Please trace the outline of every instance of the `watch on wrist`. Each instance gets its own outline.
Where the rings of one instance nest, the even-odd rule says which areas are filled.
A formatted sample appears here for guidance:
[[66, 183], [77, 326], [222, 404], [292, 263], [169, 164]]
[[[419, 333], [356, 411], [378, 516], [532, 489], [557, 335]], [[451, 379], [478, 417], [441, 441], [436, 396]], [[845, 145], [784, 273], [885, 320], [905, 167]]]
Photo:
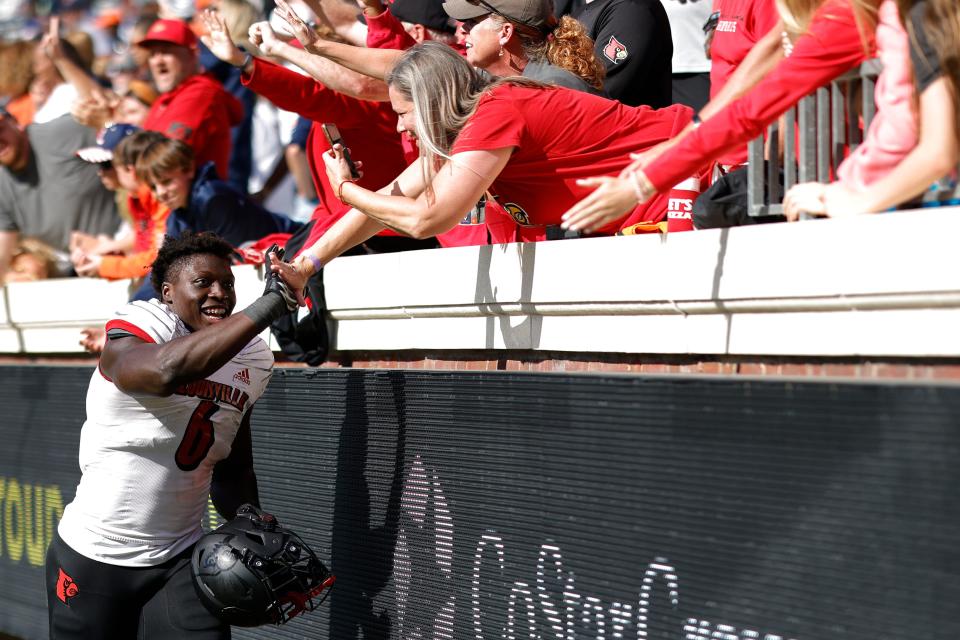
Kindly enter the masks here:
[[244, 57], [242, 63], [236, 66], [243, 72], [245, 72], [248, 66], [253, 60], [253, 56], [248, 52], [244, 52]]

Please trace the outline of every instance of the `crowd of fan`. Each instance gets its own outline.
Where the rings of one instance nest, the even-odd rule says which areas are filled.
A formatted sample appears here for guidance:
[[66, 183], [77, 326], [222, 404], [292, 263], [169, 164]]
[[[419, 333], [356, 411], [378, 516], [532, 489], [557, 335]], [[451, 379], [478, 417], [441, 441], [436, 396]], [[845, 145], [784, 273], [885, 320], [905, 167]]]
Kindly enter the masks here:
[[[38, 3], [20, 2], [0, 18], [5, 41], [0, 44], [0, 281], [74, 275], [139, 281], [134, 300], [154, 297], [147, 273], [165, 234], [212, 230], [237, 248], [285, 244], [293, 262], [272, 264], [288, 282], [302, 289], [336, 255], [616, 234], [663, 233], [758, 222], [746, 214], [746, 145], [799, 99], [872, 57], [883, 63], [876, 91], [877, 114], [859, 147], [844, 160], [830, 184], [800, 184], [784, 199], [785, 219], [877, 212], [914, 204], [937, 189], [942, 201], [955, 197], [960, 99], [960, 5], [954, 0], [693, 0], [392, 0], [316, 0], [58, 1], [37, 16]], [[331, 141], [327, 124], [335, 124], [342, 138]]]

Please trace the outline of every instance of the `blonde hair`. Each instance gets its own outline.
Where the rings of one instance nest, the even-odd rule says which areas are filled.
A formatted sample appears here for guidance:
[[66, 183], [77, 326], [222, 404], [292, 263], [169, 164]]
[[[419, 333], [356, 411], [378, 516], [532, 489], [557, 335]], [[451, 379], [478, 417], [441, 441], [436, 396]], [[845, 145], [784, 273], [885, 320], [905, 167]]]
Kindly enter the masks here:
[[[806, 33], [809, 28], [813, 16], [820, 7], [829, 0], [775, 0], [777, 11], [784, 23], [787, 33], [794, 39]], [[851, 5], [859, 31], [864, 50], [868, 52], [870, 36], [874, 31], [877, 20], [877, 8], [881, 0], [843, 0]]]
[[49, 245], [38, 239], [30, 237], [25, 237], [20, 240], [13, 253], [12, 260], [24, 255], [28, 255], [34, 257], [42, 266], [43, 274], [39, 277], [44, 278], [54, 277], [58, 275], [59, 269], [55, 250]]
[[425, 181], [428, 186], [444, 158], [448, 160], [454, 141], [475, 111], [482, 96], [495, 87], [506, 83], [550, 89], [548, 85], [520, 77], [502, 78], [492, 83], [480, 74], [449, 46], [435, 42], [427, 41], [409, 49], [400, 57], [386, 79], [388, 85], [414, 104], [416, 134], [420, 143], [420, 152], [425, 161]]
[[26, 94], [33, 79], [32, 62], [33, 50], [37, 45], [33, 42], [23, 40], [6, 43], [0, 43], [0, 94], [13, 98]]
[[[523, 48], [524, 53], [528, 60], [537, 61], [544, 60], [581, 78], [590, 86], [596, 89], [602, 89], [605, 76], [605, 68], [596, 57], [593, 41], [582, 24], [569, 16], [565, 16], [554, 22], [552, 30], [547, 34], [526, 25], [511, 22]], [[496, 26], [510, 21], [497, 13], [490, 16]]]

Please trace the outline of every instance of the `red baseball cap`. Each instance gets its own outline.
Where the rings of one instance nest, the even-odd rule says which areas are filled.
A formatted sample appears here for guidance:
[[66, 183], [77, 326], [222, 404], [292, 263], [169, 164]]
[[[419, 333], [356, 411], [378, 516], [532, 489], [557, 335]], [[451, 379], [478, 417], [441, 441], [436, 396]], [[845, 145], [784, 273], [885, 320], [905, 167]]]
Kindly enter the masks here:
[[170, 43], [190, 48], [197, 48], [197, 38], [186, 21], [175, 19], [157, 19], [150, 27], [144, 37], [136, 44], [140, 46], [149, 46], [156, 43]]

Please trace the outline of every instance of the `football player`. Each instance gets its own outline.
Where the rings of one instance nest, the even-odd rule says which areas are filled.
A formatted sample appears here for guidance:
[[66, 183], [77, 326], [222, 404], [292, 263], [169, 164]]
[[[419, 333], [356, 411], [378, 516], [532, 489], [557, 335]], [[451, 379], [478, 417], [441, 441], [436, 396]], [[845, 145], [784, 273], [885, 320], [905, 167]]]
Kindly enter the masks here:
[[220, 514], [230, 519], [242, 503], [259, 504], [253, 466], [250, 422], [252, 407], [264, 391], [272, 373], [273, 353], [258, 335], [278, 317], [296, 308], [296, 299], [278, 278], [268, 274], [265, 293], [241, 312], [232, 315], [236, 300], [231, 262], [233, 247], [214, 235], [201, 233], [166, 239], [153, 265], [152, 279], [162, 298], [128, 303], [106, 325], [107, 340], [99, 364], [90, 381], [80, 442], [81, 479], [74, 500], [66, 507], [46, 560], [50, 638], [91, 639], [178, 638], [229, 639], [230, 627], [210, 613], [195, 596], [189, 565], [193, 546], [202, 535], [201, 524], [209, 494]]

